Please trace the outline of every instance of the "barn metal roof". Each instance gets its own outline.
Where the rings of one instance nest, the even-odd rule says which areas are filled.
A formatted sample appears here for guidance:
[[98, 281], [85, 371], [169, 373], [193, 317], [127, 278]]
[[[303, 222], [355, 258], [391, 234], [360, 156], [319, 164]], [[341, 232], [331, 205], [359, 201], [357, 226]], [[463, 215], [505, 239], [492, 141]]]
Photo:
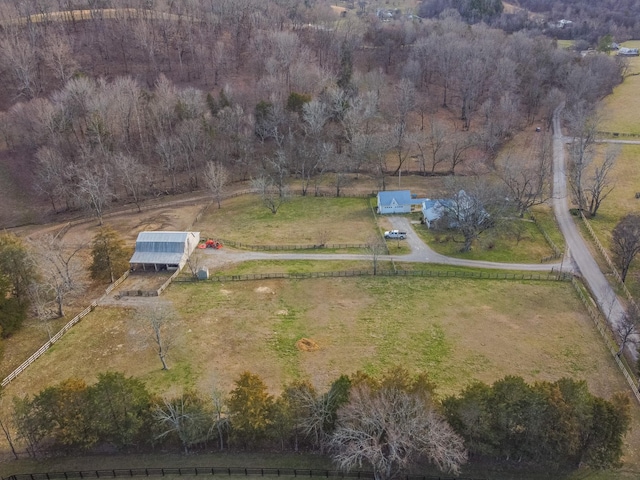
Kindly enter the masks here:
[[147, 231], [139, 233], [136, 243], [135, 251], [129, 263], [142, 264], [164, 264], [179, 265], [185, 256], [185, 252], [187, 241], [190, 236], [195, 236], [195, 243], [200, 235], [196, 232], [160, 231]]
[[184, 255], [182, 252], [176, 253], [167, 253], [145, 252], [138, 252], [136, 251], [131, 258], [129, 263], [136, 264], [179, 265], [181, 262]]

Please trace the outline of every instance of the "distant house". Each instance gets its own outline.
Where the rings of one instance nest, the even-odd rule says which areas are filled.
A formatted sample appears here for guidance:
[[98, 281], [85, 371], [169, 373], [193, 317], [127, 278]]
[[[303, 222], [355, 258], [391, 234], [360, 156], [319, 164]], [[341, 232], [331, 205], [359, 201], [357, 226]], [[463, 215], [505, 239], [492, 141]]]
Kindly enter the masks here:
[[638, 56], [640, 55], [639, 50], [638, 48], [634, 48], [620, 47], [617, 54], [619, 56]]
[[377, 194], [377, 212], [380, 214], [385, 214], [408, 213], [420, 209], [423, 199], [418, 199], [408, 190], [395, 190], [393, 191], [382, 191]]
[[198, 244], [200, 236], [198, 232], [156, 231], [139, 232], [136, 242], [135, 251], [129, 262], [132, 268], [152, 269], [156, 271], [161, 270], [180, 270], [186, 263], [189, 257]]

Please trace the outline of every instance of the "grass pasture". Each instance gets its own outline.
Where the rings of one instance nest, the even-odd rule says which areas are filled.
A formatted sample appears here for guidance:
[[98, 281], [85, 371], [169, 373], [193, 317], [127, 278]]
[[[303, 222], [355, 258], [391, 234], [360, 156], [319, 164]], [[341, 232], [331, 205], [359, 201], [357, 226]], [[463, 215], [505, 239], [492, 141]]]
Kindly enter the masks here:
[[[600, 126], [601, 131], [640, 134], [640, 99], [637, 92], [640, 87], [640, 57], [626, 57], [628, 64], [628, 70], [623, 83], [617, 86], [614, 90], [613, 94], [609, 95], [603, 100], [602, 119]], [[623, 46], [631, 48], [636, 48], [640, 47], [640, 41], [625, 42]]]
[[221, 210], [211, 206], [204, 214], [197, 225], [203, 238], [209, 237], [224, 239], [251, 245], [311, 245], [323, 243], [338, 244], [366, 243], [369, 237], [379, 233], [370, 205], [371, 198], [294, 197], [281, 206], [276, 215], [272, 214], [262, 203], [260, 197], [253, 195], [245, 195], [224, 201]]
[[[439, 278], [360, 277], [301, 280], [277, 280], [224, 283], [206, 282], [173, 284], [158, 301], [175, 310], [179, 319], [176, 344], [169, 356], [170, 371], [160, 371], [160, 363], [151, 347], [145, 349], [133, 332], [134, 312], [145, 300], [128, 305], [99, 307], [81, 322], [48, 353], [7, 387], [5, 396], [24, 395], [73, 375], [93, 382], [99, 372], [118, 370], [142, 379], [155, 393], [174, 393], [187, 386], [207, 391], [214, 381], [227, 390], [242, 371], [249, 370], [260, 375], [274, 393], [291, 380], [306, 377], [322, 390], [341, 374], [362, 370], [376, 374], [392, 364], [402, 364], [414, 371], [427, 371], [439, 386], [439, 395], [455, 393], [474, 380], [491, 382], [506, 375], [522, 375], [527, 381], [552, 380], [565, 376], [586, 380], [594, 393], [607, 397], [627, 388], [569, 283]], [[315, 351], [301, 351], [295, 345], [300, 338], [312, 339], [320, 348]], [[629, 438], [631, 461], [636, 461], [638, 426]]]
[[[135, 306], [99, 307], [59, 342], [55, 347], [7, 388], [7, 394], [31, 392], [72, 375], [92, 381], [99, 372], [116, 369], [144, 379], [154, 391], [161, 392], [187, 386], [206, 388], [214, 374], [225, 388], [246, 369], [261, 375], [273, 391], [295, 378], [309, 378], [322, 389], [341, 374], [361, 369], [375, 374], [391, 364], [404, 364], [417, 371], [428, 371], [440, 387], [440, 393], [454, 393], [474, 379], [490, 382], [507, 374], [521, 375], [529, 380], [558, 378], [565, 376], [586, 379], [594, 391], [602, 395], [625, 388], [597, 334], [568, 283], [429, 278], [362, 277], [303, 280], [270, 280], [220, 284], [214, 282], [174, 283], [160, 299], [176, 311], [180, 319], [178, 341], [170, 357], [171, 370], [163, 373], [152, 349], [143, 348], [131, 330]], [[302, 337], [314, 340], [321, 348], [315, 352], [298, 351], [295, 344]]]
[[[635, 198], [635, 194], [640, 191], [640, 185], [638, 181], [640, 177], [638, 170], [640, 154], [640, 145], [623, 145], [620, 154], [612, 171], [613, 189], [603, 202], [596, 216], [590, 219], [589, 221], [598, 238], [605, 248], [610, 249], [612, 231], [620, 220], [626, 215], [632, 213], [638, 213], [640, 206], [640, 199]], [[640, 283], [638, 277], [640, 266], [640, 261], [635, 261], [632, 265], [626, 282], [631, 291], [636, 296], [640, 294]], [[589, 239], [588, 235], [583, 238]]]

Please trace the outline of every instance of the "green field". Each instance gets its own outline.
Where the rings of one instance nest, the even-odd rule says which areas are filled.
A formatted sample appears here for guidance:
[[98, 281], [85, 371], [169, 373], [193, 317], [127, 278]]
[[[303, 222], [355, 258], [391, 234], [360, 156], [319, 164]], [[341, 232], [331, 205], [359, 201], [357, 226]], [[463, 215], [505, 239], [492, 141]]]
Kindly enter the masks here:
[[211, 206], [202, 217], [197, 225], [201, 232], [201, 237], [208, 237], [224, 239], [251, 245], [311, 245], [323, 243], [338, 244], [353, 244], [366, 243], [369, 237], [379, 233], [370, 204], [371, 198], [294, 197], [284, 203], [275, 215], [264, 206], [257, 195], [244, 195], [223, 202], [221, 210]]
[[[467, 259], [511, 263], [538, 263], [544, 258], [552, 255], [553, 251], [536, 225], [528, 219], [513, 219], [507, 230], [499, 231], [488, 231], [483, 233], [475, 243], [471, 251], [462, 253], [460, 249], [463, 244], [461, 235], [455, 236], [451, 231], [441, 231], [431, 230], [422, 225], [415, 226], [415, 230], [420, 236], [434, 251], [447, 256]], [[538, 215], [541, 219], [545, 215]]]

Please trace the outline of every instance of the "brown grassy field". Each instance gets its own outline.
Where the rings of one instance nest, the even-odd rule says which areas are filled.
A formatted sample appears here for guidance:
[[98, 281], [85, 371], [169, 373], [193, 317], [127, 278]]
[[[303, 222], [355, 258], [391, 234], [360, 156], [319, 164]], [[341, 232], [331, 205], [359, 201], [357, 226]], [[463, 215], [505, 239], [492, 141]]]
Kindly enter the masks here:
[[[295, 280], [278, 280], [221, 284], [208, 282], [175, 284], [159, 299], [125, 299], [118, 305], [101, 307], [79, 324], [33, 367], [7, 387], [7, 394], [31, 393], [55, 381], [74, 375], [92, 381], [100, 371], [121, 370], [143, 379], [157, 392], [184, 386], [208, 387], [214, 375], [227, 389], [242, 371], [250, 370], [260, 374], [275, 393], [286, 382], [299, 378], [309, 378], [322, 389], [341, 374], [363, 369], [374, 374], [391, 364], [410, 365], [413, 370], [428, 371], [440, 386], [439, 393], [454, 393], [474, 379], [490, 382], [507, 374], [520, 375], [530, 380], [559, 378], [566, 375], [586, 379], [597, 394], [605, 395], [624, 388], [598, 336], [567, 283], [443, 279], [374, 278]], [[152, 349], [144, 348], [133, 331], [136, 309], [158, 304], [175, 309], [179, 320], [178, 341], [171, 357], [172, 370], [163, 373]], [[316, 352], [300, 352], [294, 346], [301, 337], [313, 339], [321, 348]]]
[[[374, 374], [393, 364], [403, 364], [415, 371], [428, 371], [444, 395], [456, 392], [473, 380], [490, 382], [505, 375], [520, 375], [529, 381], [552, 380], [565, 376], [586, 379], [594, 393], [605, 396], [626, 388], [598, 335], [568, 283], [479, 280], [388, 278], [289, 280], [230, 283], [175, 283], [160, 298], [122, 299], [97, 308], [30, 369], [6, 388], [6, 396], [29, 394], [72, 375], [92, 382], [101, 371], [118, 370], [143, 379], [155, 393], [167, 394], [191, 386], [207, 390], [214, 381], [227, 390], [242, 371], [249, 370], [261, 375], [273, 392], [278, 392], [284, 383], [299, 378], [308, 378], [322, 390], [341, 374], [361, 369]], [[335, 214], [324, 219], [311, 207], [315, 202], [327, 209], [330, 199], [303, 200], [286, 221], [263, 214], [254, 197], [240, 197], [224, 203], [222, 211], [210, 207], [194, 229], [235, 234], [277, 242], [313, 239], [317, 227], [339, 225], [331, 235], [337, 241], [352, 241], [378, 229], [365, 199], [337, 199]], [[175, 348], [170, 352], [169, 371], [163, 372], [153, 350], [143, 345], [135, 331], [136, 311], [152, 304], [174, 309], [179, 319]], [[130, 243], [142, 229], [185, 229], [192, 221], [201, 206], [170, 208], [109, 220]], [[312, 268], [299, 262], [262, 263], [228, 268], [264, 271], [297, 271]], [[640, 452], [640, 419], [634, 409], [634, 430], [628, 438], [628, 459], [630, 467], [640, 464], [635, 452]], [[90, 241], [97, 227], [92, 223], [69, 230], [69, 240]], [[301, 337], [313, 340], [321, 347], [315, 352], [299, 351], [295, 344]], [[335, 262], [324, 267], [331, 270], [355, 268], [365, 264]], [[313, 212], [311, 220], [299, 221], [303, 212]], [[424, 184], [424, 179], [416, 179], [416, 188]], [[349, 225], [359, 222], [357, 230]]]
[[[100, 307], [79, 324], [48, 353], [7, 388], [7, 396], [28, 394], [71, 375], [93, 381], [99, 372], [118, 370], [143, 379], [152, 390], [165, 395], [191, 385], [206, 391], [214, 382], [227, 390], [242, 371], [249, 370], [260, 375], [275, 394], [285, 382], [306, 377], [323, 390], [340, 374], [363, 370], [374, 374], [393, 364], [402, 364], [414, 371], [427, 371], [438, 385], [439, 395], [453, 394], [473, 380], [491, 382], [505, 375], [520, 375], [529, 381], [552, 380], [565, 376], [587, 380], [592, 391], [605, 397], [626, 387], [593, 326], [568, 283], [444, 279], [358, 278], [287, 281], [281, 280], [219, 284], [210, 282], [173, 284], [160, 299], [127, 299], [121, 305]], [[179, 320], [176, 345], [170, 355], [170, 371], [160, 371], [160, 362], [151, 348], [145, 348], [134, 333], [135, 311], [147, 303], [175, 309]], [[629, 438], [629, 460], [635, 465], [639, 442], [637, 427]], [[302, 337], [318, 343], [319, 350], [311, 352], [297, 350], [295, 343]]]
[[[628, 64], [628, 71], [623, 83], [614, 89], [613, 94], [608, 96], [603, 100], [602, 119], [600, 126], [601, 131], [628, 133], [640, 134], [640, 99], [637, 94], [638, 88], [640, 85], [640, 57], [625, 57]], [[640, 47], [640, 41], [625, 42], [623, 46], [631, 48], [636, 48]]]

